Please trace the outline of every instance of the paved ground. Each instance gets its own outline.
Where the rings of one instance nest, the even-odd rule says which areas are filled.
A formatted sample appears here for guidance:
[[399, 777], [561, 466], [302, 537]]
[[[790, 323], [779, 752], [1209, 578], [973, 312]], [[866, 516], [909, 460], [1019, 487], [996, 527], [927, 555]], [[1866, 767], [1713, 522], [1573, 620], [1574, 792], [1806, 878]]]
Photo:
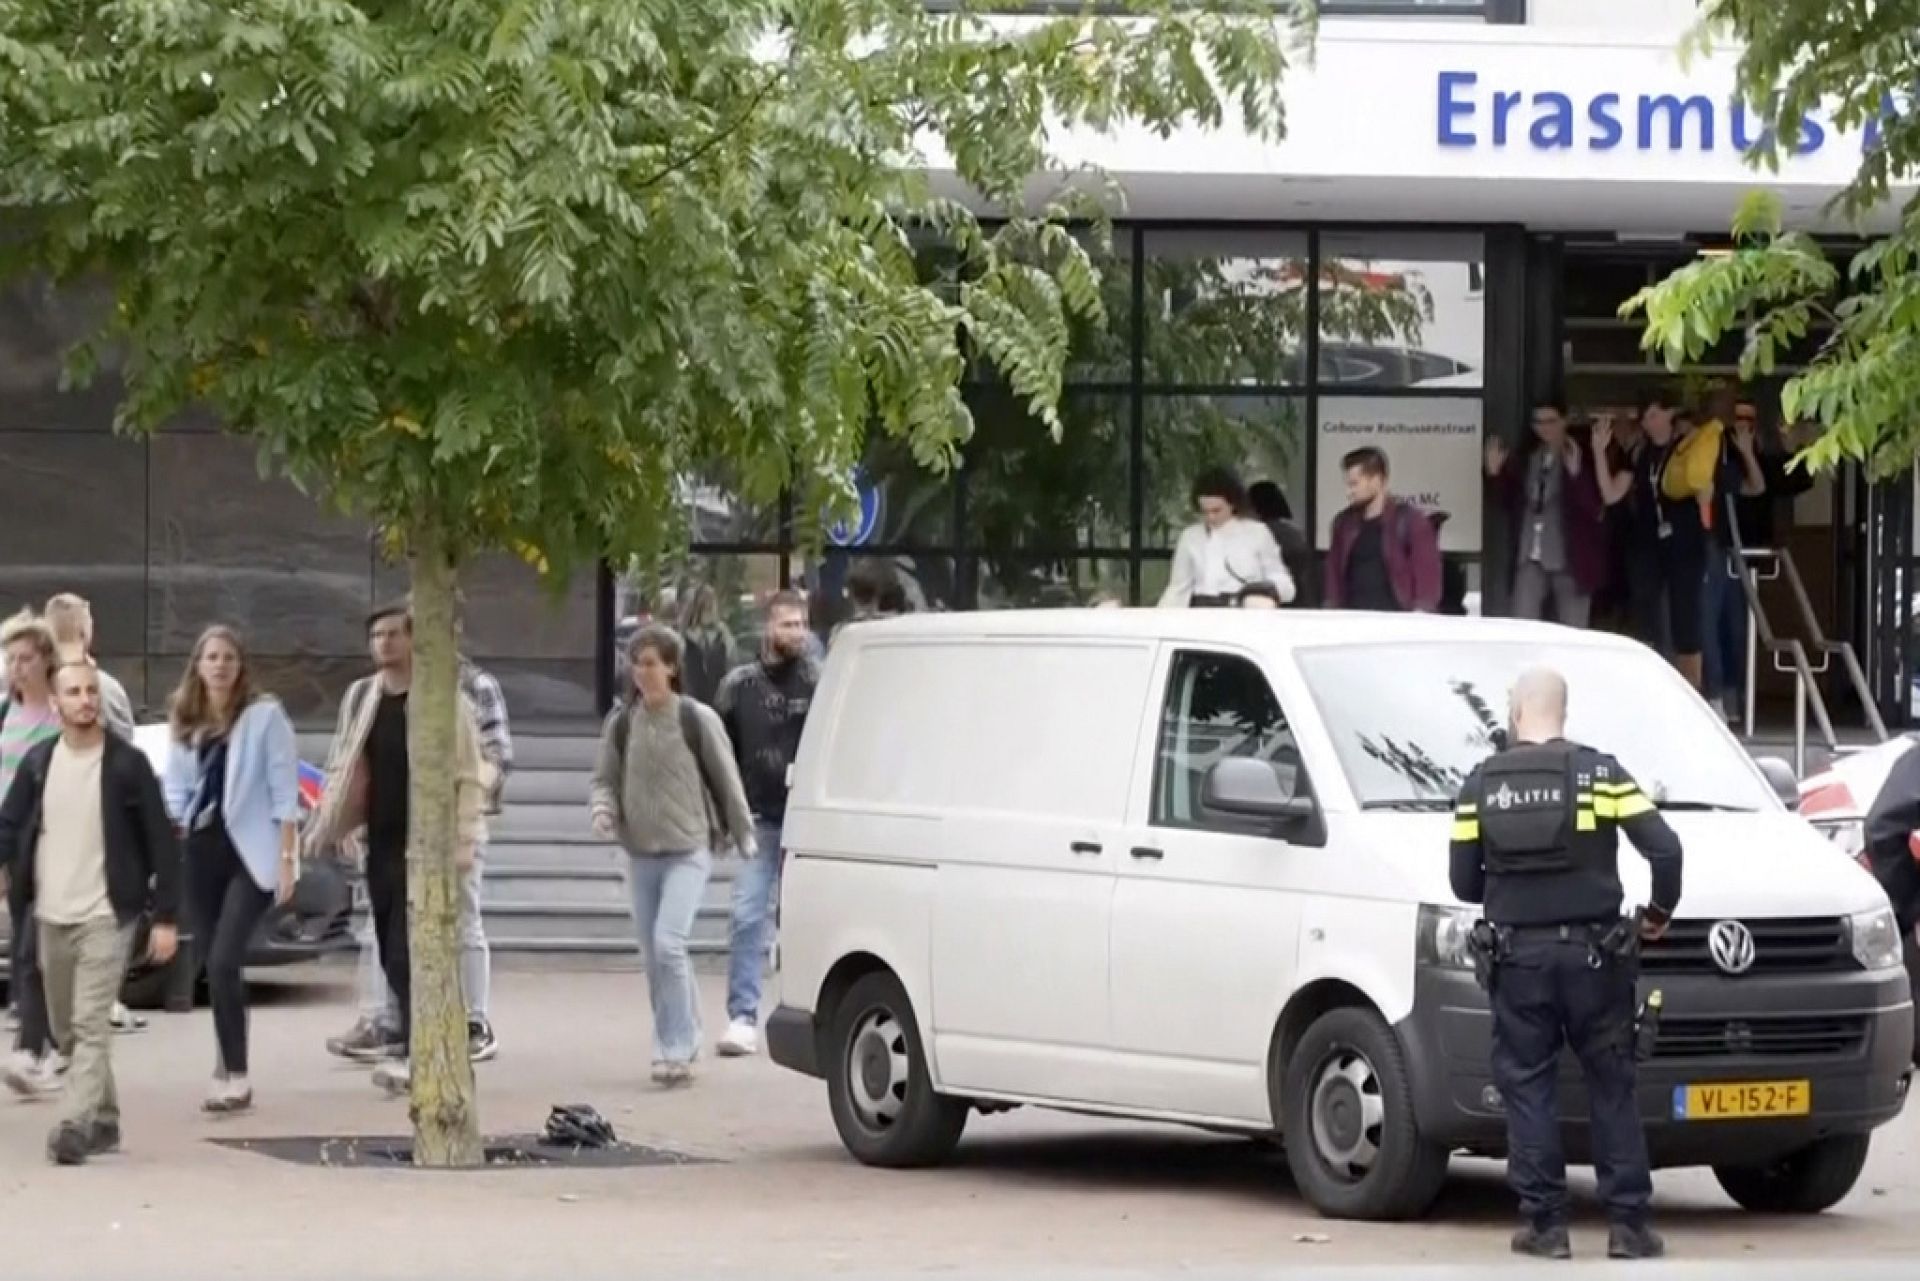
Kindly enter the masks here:
[[[196, 1110], [213, 1051], [208, 1015], [156, 1019], [154, 1029], [115, 1046], [127, 1115], [127, 1153], [80, 1170], [53, 1170], [42, 1162], [46, 1107], [0, 1100], [0, 1236], [13, 1274], [34, 1277], [440, 1277], [893, 1275], [936, 1271], [945, 1276], [1288, 1276], [1373, 1264], [1395, 1278], [1453, 1276], [1512, 1263], [1504, 1248], [1510, 1208], [1496, 1165], [1463, 1161], [1432, 1222], [1410, 1227], [1322, 1222], [1292, 1192], [1283, 1161], [1245, 1141], [1028, 1112], [976, 1120], [954, 1169], [912, 1174], [867, 1171], [843, 1156], [828, 1120], [823, 1087], [757, 1061], [710, 1063], [692, 1091], [664, 1093], [646, 1084], [644, 989], [638, 974], [543, 970], [499, 975], [496, 1001], [503, 1057], [479, 1070], [488, 1132], [532, 1132], [558, 1101], [596, 1104], [627, 1138], [713, 1159], [714, 1164], [608, 1172], [500, 1170], [466, 1173], [308, 1168], [210, 1144], [208, 1139], [404, 1131], [404, 1107], [377, 1094], [362, 1071], [326, 1058], [319, 1043], [345, 1021], [343, 971], [270, 980], [256, 1016], [257, 1111], [248, 1118], [209, 1123]], [[1687, 1277], [1804, 1275], [1803, 1259], [1842, 1268], [1848, 1281], [1912, 1271], [1898, 1260], [1920, 1250], [1920, 1125], [1911, 1114], [1884, 1132], [1861, 1190], [1835, 1213], [1805, 1222], [1760, 1221], [1735, 1210], [1704, 1173], [1658, 1175], [1658, 1209]], [[1590, 1251], [1605, 1238], [1587, 1199], [1575, 1244]], [[710, 1021], [720, 1020], [720, 984], [707, 977]]]

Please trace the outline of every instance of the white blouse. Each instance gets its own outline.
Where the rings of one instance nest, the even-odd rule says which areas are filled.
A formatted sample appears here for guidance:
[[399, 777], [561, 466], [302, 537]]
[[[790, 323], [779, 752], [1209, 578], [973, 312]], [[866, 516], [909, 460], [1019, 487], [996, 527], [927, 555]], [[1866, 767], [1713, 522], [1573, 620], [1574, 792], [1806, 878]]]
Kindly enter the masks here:
[[1188, 607], [1194, 597], [1234, 597], [1249, 583], [1264, 582], [1272, 584], [1284, 604], [1295, 599], [1296, 587], [1283, 562], [1278, 544], [1266, 524], [1238, 516], [1214, 530], [1199, 521], [1182, 532], [1175, 549], [1170, 582], [1158, 603], [1164, 608]]

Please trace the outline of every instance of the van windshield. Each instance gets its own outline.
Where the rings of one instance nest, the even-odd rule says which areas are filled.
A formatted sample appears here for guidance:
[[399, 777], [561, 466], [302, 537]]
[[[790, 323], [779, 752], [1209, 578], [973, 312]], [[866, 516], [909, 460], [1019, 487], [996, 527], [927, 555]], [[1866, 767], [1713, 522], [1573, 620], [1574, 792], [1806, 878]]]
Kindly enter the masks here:
[[1521, 673], [1541, 664], [1559, 670], [1570, 684], [1568, 738], [1616, 756], [1651, 799], [1664, 809], [1758, 811], [1778, 805], [1751, 765], [1676, 674], [1652, 654], [1590, 646], [1519, 643], [1410, 642], [1298, 650], [1297, 658], [1358, 801], [1369, 809], [1429, 809], [1449, 804], [1470, 771], [1491, 755], [1508, 722], [1508, 693]]

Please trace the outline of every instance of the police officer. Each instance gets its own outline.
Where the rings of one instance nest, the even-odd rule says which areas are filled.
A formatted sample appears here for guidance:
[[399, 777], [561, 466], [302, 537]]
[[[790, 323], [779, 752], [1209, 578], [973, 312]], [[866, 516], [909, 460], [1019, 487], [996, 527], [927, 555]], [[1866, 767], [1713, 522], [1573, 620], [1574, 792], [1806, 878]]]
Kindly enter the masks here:
[[1451, 886], [1462, 901], [1482, 904], [1494, 939], [1492, 1073], [1508, 1118], [1508, 1179], [1520, 1202], [1524, 1225], [1513, 1239], [1514, 1252], [1541, 1258], [1570, 1259], [1567, 1191], [1557, 1098], [1557, 1056], [1565, 1043], [1580, 1062], [1590, 1096], [1593, 1163], [1610, 1224], [1609, 1257], [1620, 1259], [1655, 1258], [1664, 1253], [1664, 1242], [1648, 1226], [1651, 1174], [1636, 1094], [1634, 1021], [1637, 939], [1621, 915], [1623, 892], [1617, 869], [1617, 832], [1623, 831], [1652, 867], [1652, 894], [1639, 926], [1640, 938], [1663, 935], [1680, 895], [1682, 848], [1676, 835], [1621, 765], [1609, 755], [1564, 740], [1568, 688], [1559, 673], [1542, 668], [1523, 674], [1510, 695], [1510, 746], [1481, 765], [1462, 787], [1453, 824]]

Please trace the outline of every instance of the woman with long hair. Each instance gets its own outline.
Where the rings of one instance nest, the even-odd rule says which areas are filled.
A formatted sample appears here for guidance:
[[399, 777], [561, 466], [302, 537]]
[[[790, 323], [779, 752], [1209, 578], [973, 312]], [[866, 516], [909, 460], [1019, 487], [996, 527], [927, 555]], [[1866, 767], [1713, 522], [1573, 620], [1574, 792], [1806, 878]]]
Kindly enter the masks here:
[[736, 642], [721, 615], [718, 594], [710, 584], [699, 583], [688, 592], [679, 614], [679, 630], [684, 649], [680, 687], [687, 696], [699, 702], [712, 705], [721, 682], [736, 664]]
[[729, 738], [717, 712], [679, 693], [683, 654], [680, 638], [670, 629], [656, 624], [640, 629], [628, 646], [632, 688], [607, 719], [589, 797], [594, 832], [620, 845], [628, 856], [627, 880], [653, 1008], [653, 1081], [667, 1087], [690, 1084], [702, 1037], [697, 992], [686, 946], [708, 881], [713, 851], [728, 838], [743, 857], [755, 856], [755, 828]]
[[1235, 606], [1240, 590], [1253, 581], [1270, 583], [1282, 604], [1295, 599], [1296, 587], [1272, 532], [1260, 521], [1247, 517], [1248, 494], [1237, 476], [1227, 468], [1209, 468], [1195, 479], [1191, 494], [1199, 519], [1183, 531], [1176, 544], [1169, 582], [1158, 603], [1163, 608]]
[[185, 835], [187, 899], [199, 966], [205, 969], [210, 992], [217, 1047], [216, 1072], [203, 1109], [214, 1115], [250, 1109], [248, 1006], [243, 968], [251, 937], [271, 904], [290, 900], [298, 877], [298, 758], [294, 727], [278, 701], [254, 688], [244, 647], [233, 629], [214, 625], [202, 633], [170, 704], [171, 743], [163, 785], [169, 811]]

